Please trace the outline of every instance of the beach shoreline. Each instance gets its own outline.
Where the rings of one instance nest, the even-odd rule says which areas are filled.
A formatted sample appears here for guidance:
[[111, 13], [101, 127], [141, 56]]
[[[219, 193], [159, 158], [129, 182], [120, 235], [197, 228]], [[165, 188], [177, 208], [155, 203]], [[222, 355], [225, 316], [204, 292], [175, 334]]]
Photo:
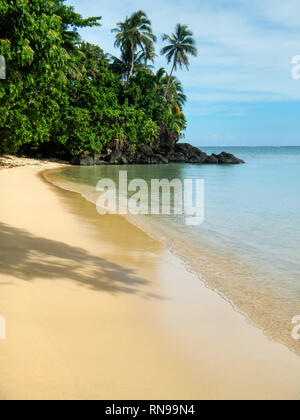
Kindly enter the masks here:
[[5, 155], [0, 157], [0, 171], [6, 169], [10, 169], [27, 166], [39, 166], [42, 168], [48, 168], [53, 169], [55, 168], [68, 166], [71, 165], [67, 162], [55, 158], [51, 159], [37, 158], [20, 157], [13, 155]]
[[270, 341], [257, 329], [250, 325], [219, 296], [205, 287], [196, 276], [188, 272], [183, 264], [159, 243], [120, 216], [99, 216], [94, 206], [78, 194], [62, 190], [45, 182], [41, 176], [41, 170], [59, 168], [58, 163], [48, 163], [41, 166], [26, 166], [0, 171], [0, 186], [2, 197], [0, 212], [1, 233], [0, 300], [0, 314], [6, 317], [8, 338], [0, 343], [1, 364], [0, 399], [300, 399], [300, 358], [281, 345]]

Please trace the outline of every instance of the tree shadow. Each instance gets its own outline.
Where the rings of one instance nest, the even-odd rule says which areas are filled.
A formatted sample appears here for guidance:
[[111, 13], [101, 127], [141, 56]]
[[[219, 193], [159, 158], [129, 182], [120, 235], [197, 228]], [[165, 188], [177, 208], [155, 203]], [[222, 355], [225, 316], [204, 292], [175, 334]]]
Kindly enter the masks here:
[[136, 276], [134, 271], [90, 254], [83, 249], [73, 247], [63, 243], [31, 235], [29, 232], [0, 223], [0, 273], [26, 281], [33, 281], [36, 279], [67, 279], [76, 283], [81, 286], [100, 292], [138, 294], [151, 298], [160, 298], [162, 297], [140, 291], [141, 287], [149, 285], [149, 281]]

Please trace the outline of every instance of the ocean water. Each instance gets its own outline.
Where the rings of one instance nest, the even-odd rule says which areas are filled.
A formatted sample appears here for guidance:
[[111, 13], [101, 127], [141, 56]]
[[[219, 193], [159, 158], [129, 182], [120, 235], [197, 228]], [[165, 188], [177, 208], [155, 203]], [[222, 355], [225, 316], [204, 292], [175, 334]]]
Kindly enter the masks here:
[[128, 219], [152, 236], [160, 240], [174, 253], [185, 262], [187, 269], [199, 274], [199, 279], [226, 299], [252, 323], [263, 330], [269, 337], [284, 344], [300, 355], [300, 342], [292, 338], [293, 325], [291, 320], [300, 313], [300, 147], [230, 148], [202, 148], [208, 153], [218, 153], [224, 150], [232, 153], [245, 160], [246, 165], [228, 166], [178, 164], [158, 165], [83, 167], [68, 167], [52, 173], [48, 175], [49, 180], [65, 188], [81, 193], [87, 199], [95, 203], [99, 194], [95, 189], [97, 182], [102, 178], [118, 179], [119, 171], [128, 170], [128, 179], [143, 178], [150, 184], [152, 178], [205, 179], [205, 220], [202, 225], [190, 227], [185, 224], [183, 216], [128, 216]]

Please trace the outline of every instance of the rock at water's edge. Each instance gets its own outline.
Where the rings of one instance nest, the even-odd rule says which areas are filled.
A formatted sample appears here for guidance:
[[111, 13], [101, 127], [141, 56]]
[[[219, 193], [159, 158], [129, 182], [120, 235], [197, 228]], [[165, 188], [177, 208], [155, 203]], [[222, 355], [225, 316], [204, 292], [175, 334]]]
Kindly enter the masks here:
[[179, 163], [204, 164], [224, 164], [229, 165], [246, 163], [244, 161], [231, 154], [224, 152], [218, 155], [214, 154], [209, 156], [199, 149], [187, 143], [179, 143], [179, 134], [175, 131], [171, 131], [160, 123], [160, 134], [157, 140], [151, 143], [142, 146], [136, 150], [130, 142], [126, 141], [114, 140], [106, 144], [103, 149], [101, 155], [92, 155], [84, 153], [76, 157], [70, 162], [75, 165], [87, 166], [107, 164], [115, 165], [132, 164], [164, 164], [176, 162]]

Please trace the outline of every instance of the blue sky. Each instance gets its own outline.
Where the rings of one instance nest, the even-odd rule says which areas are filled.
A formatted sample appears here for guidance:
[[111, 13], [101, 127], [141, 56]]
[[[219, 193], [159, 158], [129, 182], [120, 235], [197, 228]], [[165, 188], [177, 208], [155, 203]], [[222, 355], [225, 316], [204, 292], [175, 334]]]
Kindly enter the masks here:
[[[185, 111], [188, 121], [187, 140], [198, 146], [300, 145], [300, 80], [293, 80], [291, 73], [293, 56], [300, 55], [300, 0], [295, 0], [109, 0], [68, 0], [67, 3], [75, 6], [75, 10], [85, 16], [102, 16], [102, 28], [81, 30], [82, 39], [99, 45], [107, 52], [117, 55], [114, 45], [114, 36], [111, 31], [115, 24], [138, 9], [145, 10], [152, 21], [154, 32], [158, 35], [157, 52], [161, 49], [161, 34], [171, 33], [178, 22], [186, 24], [192, 29], [197, 42], [199, 53], [197, 58], [192, 58], [190, 71], [179, 71], [177, 75], [183, 83], [188, 99]], [[167, 66], [164, 57], [159, 57], [156, 62], [156, 67]]]

